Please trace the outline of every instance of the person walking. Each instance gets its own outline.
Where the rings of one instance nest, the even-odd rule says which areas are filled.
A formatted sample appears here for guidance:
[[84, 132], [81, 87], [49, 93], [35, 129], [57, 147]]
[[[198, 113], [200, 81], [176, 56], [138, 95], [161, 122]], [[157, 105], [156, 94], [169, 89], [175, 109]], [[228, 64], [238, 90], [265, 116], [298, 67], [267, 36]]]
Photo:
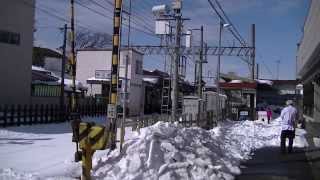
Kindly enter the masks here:
[[288, 153], [291, 153], [293, 148], [293, 140], [295, 136], [295, 131], [297, 115], [297, 110], [294, 106], [293, 108], [293, 102], [292, 100], [288, 100], [286, 103], [287, 107], [284, 108], [281, 112], [280, 119], [281, 117], [281, 129], [282, 127], [281, 136], [281, 145], [280, 143], [281, 148], [281, 152], [284, 153], [286, 152], [286, 139], [288, 138], [289, 140]]
[[268, 107], [267, 110], [267, 114], [268, 124], [270, 124], [270, 121], [272, 117], [272, 111], [270, 107]]

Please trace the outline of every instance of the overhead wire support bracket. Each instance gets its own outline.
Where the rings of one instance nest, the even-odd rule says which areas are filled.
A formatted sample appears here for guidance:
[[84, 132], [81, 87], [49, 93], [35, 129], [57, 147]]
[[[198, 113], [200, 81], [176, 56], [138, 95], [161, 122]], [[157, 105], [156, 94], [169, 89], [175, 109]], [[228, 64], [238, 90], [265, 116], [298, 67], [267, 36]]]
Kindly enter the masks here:
[[[160, 46], [154, 45], [156, 46], [150, 45], [132, 45], [130, 47], [135, 49], [140, 52], [146, 55], [164, 55], [169, 52], [170, 53], [174, 52], [173, 51], [172, 47], [166, 46]], [[254, 51], [254, 47], [235, 47], [231, 46], [229, 47], [222, 47], [221, 54], [223, 56], [236, 56], [245, 57], [250, 56], [250, 54]], [[196, 50], [200, 48], [201, 47], [195, 46], [191, 48], [183, 47], [179, 48], [182, 55], [189, 56], [193, 55], [192, 50]], [[218, 54], [218, 50], [217, 52], [218, 47], [213, 46], [211, 47], [207, 47], [206, 51], [205, 51], [204, 55], [217, 56]]]

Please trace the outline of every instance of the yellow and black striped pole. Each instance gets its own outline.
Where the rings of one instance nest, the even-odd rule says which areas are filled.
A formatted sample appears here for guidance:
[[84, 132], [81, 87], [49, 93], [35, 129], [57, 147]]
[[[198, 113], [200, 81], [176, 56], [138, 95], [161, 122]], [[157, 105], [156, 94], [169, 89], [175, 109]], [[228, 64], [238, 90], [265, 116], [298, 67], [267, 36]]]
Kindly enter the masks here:
[[121, 22], [121, 18], [122, 0], [115, 0], [114, 3], [114, 15], [113, 26], [114, 24], [113, 33], [113, 43], [112, 56], [111, 73], [110, 92], [108, 109], [109, 108], [111, 109], [107, 111], [112, 113], [113, 114], [108, 116], [111, 122], [110, 125], [110, 141], [111, 145], [110, 148], [115, 150], [116, 146], [116, 132], [117, 126], [116, 128], [117, 114], [117, 97], [119, 73], [118, 72], [118, 66], [120, 59], [120, 38]]
[[74, 0], [71, 0], [71, 34], [70, 38], [71, 42], [71, 52], [70, 63], [71, 67], [72, 85], [72, 89], [71, 106], [71, 112], [74, 113], [75, 113], [76, 105], [76, 85], [75, 81], [76, 77], [76, 64], [75, 47], [75, 38], [74, 13]]

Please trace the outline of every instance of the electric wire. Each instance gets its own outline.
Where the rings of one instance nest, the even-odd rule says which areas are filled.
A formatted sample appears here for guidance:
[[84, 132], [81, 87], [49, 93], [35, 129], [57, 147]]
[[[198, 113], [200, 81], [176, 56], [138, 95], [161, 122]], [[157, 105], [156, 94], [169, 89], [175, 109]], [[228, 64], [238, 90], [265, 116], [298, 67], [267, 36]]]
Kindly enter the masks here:
[[225, 17], [228, 22], [234, 30], [238, 36], [243, 42], [245, 44], [246, 44], [244, 39], [241, 35], [237, 29], [233, 24], [232, 22], [227, 15], [221, 5], [218, 0], [215, 0], [215, 1], [218, 6], [218, 7], [221, 11]]
[[[226, 21], [223, 17], [219, 12], [215, 6], [212, 2], [211, 0], [208, 0], [209, 3], [212, 8], [218, 16], [219, 18], [222, 22], [222, 23], [226, 23], [226, 22], [230, 24], [232, 26], [230, 23], [231, 22]], [[238, 37], [234, 31], [232, 29], [228, 28], [228, 29], [239, 42], [242, 46], [246, 46], [246, 43], [242, 41], [240, 37]]]

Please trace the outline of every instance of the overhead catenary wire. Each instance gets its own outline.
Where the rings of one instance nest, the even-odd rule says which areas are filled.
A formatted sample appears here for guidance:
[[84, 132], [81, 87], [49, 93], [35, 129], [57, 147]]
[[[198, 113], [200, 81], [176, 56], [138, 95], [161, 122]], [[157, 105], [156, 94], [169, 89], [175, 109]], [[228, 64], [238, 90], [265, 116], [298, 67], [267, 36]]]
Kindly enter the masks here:
[[[133, 5], [138, 4], [140, 5], [142, 3], [136, 3], [132, 5], [132, 7], [131, 16], [132, 14], [131, 18], [133, 18], [143, 23], [144, 23], [149, 26], [152, 26], [152, 22], [153, 22], [152, 18], [149, 17], [151, 16], [148, 16], [144, 15], [150, 11], [144, 9], [141, 11], [137, 11], [135, 7]], [[107, 1], [109, 0], [103, 0], [106, 2], [112, 7], [114, 6], [113, 2]], [[144, 13], [141, 13], [142, 12]]]
[[218, 0], [215, 0], [216, 4], [217, 4], [219, 9], [220, 9], [227, 21], [231, 26], [233, 28], [235, 32], [238, 36], [244, 43], [245, 44], [246, 44], [245, 40], [241, 35], [237, 29], [233, 24], [232, 22], [227, 15], [221, 5]]
[[[85, 8], [94, 13], [101, 16], [107, 18], [108, 20], [109, 18], [111, 22], [112, 21], [112, 17], [100, 12], [101, 11], [99, 11], [95, 9], [93, 9], [93, 8], [83, 4], [78, 1], [76, 1], [76, 4], [80, 5], [81, 7]], [[138, 26], [142, 24], [132, 23], [136, 26], [131, 26], [131, 28], [137, 31], [144, 33], [153, 37], [158, 37], [154, 35], [152, 30], [146, 28], [146, 30], [139, 28], [140, 27]], [[129, 25], [125, 23], [122, 24], [127, 28]]]
[[[223, 23], [227, 23], [229, 24], [235, 29], [234, 25], [233, 27], [232, 24], [231, 20], [230, 22], [223, 17], [219, 12], [214, 4], [211, 0], [208, 0], [209, 3], [212, 8], [218, 16], [219, 18], [222, 22]], [[239, 42], [242, 46], [246, 46], [247, 43], [242, 40], [241, 37], [238, 36], [232, 29], [228, 28], [228, 29]], [[229, 17], [228, 19], [230, 20]]]

